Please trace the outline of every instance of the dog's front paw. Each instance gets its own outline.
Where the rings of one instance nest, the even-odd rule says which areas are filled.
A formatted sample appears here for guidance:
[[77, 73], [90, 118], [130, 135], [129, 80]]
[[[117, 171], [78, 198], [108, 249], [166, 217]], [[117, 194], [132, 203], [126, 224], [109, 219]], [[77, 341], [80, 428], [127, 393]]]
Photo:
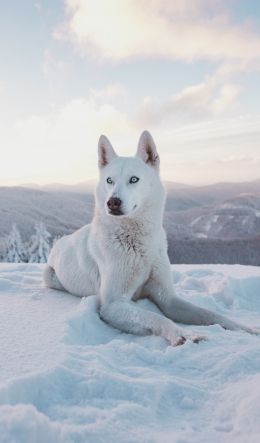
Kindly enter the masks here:
[[174, 343], [171, 344], [174, 346], [179, 346], [183, 345], [186, 341], [187, 340], [185, 336], [181, 335], [181, 336], [177, 338], [174, 342]]
[[207, 341], [207, 337], [205, 336], [193, 335], [186, 338], [188, 339], [195, 343], [200, 343], [202, 341]]
[[201, 342], [202, 341], [206, 341], [207, 339], [207, 337], [193, 334], [195, 335], [188, 335], [184, 334], [186, 335], [181, 335], [178, 337], [172, 342], [170, 343], [174, 346], [178, 346], [182, 345], [188, 341], [188, 340], [191, 341], [196, 344]]

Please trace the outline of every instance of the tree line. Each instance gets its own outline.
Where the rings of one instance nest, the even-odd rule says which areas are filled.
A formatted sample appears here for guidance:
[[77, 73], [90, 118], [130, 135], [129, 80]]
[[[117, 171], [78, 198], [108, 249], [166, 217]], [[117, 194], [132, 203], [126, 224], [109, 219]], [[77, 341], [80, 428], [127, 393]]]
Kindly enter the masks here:
[[40, 222], [35, 224], [34, 228], [34, 232], [30, 238], [29, 241], [25, 242], [22, 240], [20, 232], [16, 224], [13, 224], [10, 232], [4, 239], [4, 247], [0, 257], [0, 261], [4, 262], [29, 263], [44, 263], [46, 262], [51, 248], [56, 239], [52, 240], [52, 236], [48, 231], [44, 223]]
[[252, 238], [230, 239], [216, 239], [212, 238], [204, 239], [178, 239], [168, 236], [168, 252], [171, 263], [180, 264], [236, 264], [256, 266], [260, 266], [260, 235]]
[[[221, 264], [239, 264], [260, 266], [260, 236], [253, 238], [225, 240], [221, 239], [179, 239], [168, 235], [168, 252], [171, 263], [190, 264]], [[49, 233], [43, 222], [35, 223], [34, 232], [28, 241], [23, 241], [21, 237], [20, 232], [16, 224], [13, 224], [10, 232], [4, 239], [4, 245], [1, 249], [0, 254], [0, 261], [4, 262], [45, 263], [47, 260], [51, 249], [57, 238], [53, 238], [50, 232]]]

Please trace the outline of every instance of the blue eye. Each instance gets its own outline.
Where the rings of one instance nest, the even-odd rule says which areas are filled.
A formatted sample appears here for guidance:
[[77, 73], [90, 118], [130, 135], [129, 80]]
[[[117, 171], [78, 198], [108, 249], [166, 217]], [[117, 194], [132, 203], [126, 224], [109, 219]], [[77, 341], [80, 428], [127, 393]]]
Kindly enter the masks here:
[[132, 183], [137, 183], [139, 180], [139, 178], [135, 176], [132, 176], [129, 181], [129, 183], [134, 184]]
[[108, 184], [113, 184], [113, 182], [111, 178], [112, 177], [108, 177], [106, 180]]

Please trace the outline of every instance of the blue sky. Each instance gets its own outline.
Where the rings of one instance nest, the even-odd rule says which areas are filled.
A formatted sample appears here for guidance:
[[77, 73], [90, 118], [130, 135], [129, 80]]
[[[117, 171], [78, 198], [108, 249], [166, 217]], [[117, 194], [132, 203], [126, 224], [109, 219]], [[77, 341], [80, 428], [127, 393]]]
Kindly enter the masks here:
[[98, 136], [105, 132], [120, 155], [134, 154], [140, 132], [146, 128], [154, 135], [161, 158], [162, 177], [168, 180], [198, 184], [220, 181], [240, 181], [260, 178], [260, 109], [259, 101], [260, 81], [260, 2], [240, 0], [188, 0], [155, 0], [149, 1], [125, 0], [101, 0], [31, 1], [24, 2], [14, 1], [1, 3], [0, 21], [2, 38], [0, 42], [0, 141], [3, 159], [0, 185], [10, 185], [28, 182], [44, 183], [53, 182], [73, 183], [97, 177], [96, 150]]

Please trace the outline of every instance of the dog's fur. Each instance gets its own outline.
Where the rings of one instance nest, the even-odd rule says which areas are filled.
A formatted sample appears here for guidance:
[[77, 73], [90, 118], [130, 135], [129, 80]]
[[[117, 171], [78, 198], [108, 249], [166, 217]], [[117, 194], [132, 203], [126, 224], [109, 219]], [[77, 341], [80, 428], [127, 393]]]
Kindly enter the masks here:
[[[44, 274], [44, 279], [47, 286], [61, 290], [65, 290], [75, 295], [82, 296], [98, 294], [101, 318], [114, 327], [126, 332], [141, 335], [153, 334], [163, 336], [173, 345], [182, 344], [188, 337], [196, 342], [202, 338], [188, 333], [173, 322], [200, 325], [209, 325], [217, 323], [224, 328], [233, 330], [241, 329], [251, 333], [257, 333], [252, 329], [238, 324], [220, 315], [198, 307], [177, 297], [174, 293], [170, 264], [167, 254], [166, 236], [162, 226], [165, 197], [165, 192], [159, 177], [159, 158], [152, 136], [145, 130], [141, 135], [135, 157], [118, 157], [106, 136], [100, 136], [98, 149], [99, 159], [100, 178], [96, 191], [96, 200], [95, 213], [92, 223], [57, 241], [52, 249]], [[164, 316], [141, 308], [134, 302], [141, 297], [147, 297], [159, 307]]]

